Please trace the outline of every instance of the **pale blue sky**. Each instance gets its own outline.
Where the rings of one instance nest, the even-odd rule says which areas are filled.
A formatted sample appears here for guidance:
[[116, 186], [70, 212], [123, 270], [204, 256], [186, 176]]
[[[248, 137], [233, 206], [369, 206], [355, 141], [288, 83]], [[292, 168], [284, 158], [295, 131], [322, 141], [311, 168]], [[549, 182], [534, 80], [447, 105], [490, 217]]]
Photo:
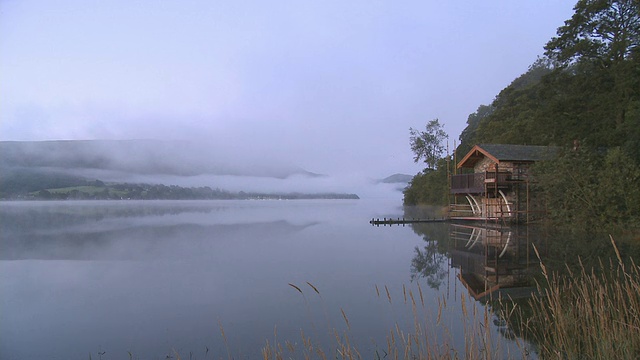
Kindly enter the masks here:
[[415, 174], [422, 166], [413, 164], [408, 142], [408, 127], [422, 128], [429, 120], [439, 117], [451, 139], [457, 139], [469, 115], [481, 104], [487, 104], [542, 53], [544, 45], [571, 14], [575, 0], [431, 1], [298, 1], [128, 0], [124, 1], [70, 0], [0, 0], [0, 140], [96, 139], [194, 139], [212, 144], [212, 156], [256, 156], [294, 163], [308, 170], [321, 173], [352, 171], [377, 177], [399, 172]]

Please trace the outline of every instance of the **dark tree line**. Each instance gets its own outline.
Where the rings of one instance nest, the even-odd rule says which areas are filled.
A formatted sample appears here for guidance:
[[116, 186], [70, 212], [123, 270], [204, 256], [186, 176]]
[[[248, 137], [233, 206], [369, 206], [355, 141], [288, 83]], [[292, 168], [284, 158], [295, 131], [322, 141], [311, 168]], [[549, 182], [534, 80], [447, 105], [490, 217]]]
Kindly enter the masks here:
[[106, 183], [102, 181], [89, 179], [57, 171], [49, 170], [25, 168], [0, 167], [0, 199], [11, 200], [221, 200], [236, 199], [240, 200], [253, 199], [358, 199], [357, 194], [331, 193], [280, 193], [232, 192], [207, 186], [201, 187], [185, 187], [174, 185], [136, 183]]
[[13, 197], [19, 199], [44, 200], [189, 200], [212, 199], [234, 199], [238, 197], [237, 195], [220, 189], [213, 189], [207, 186], [203, 187], [183, 187], [172, 185], [130, 184], [126, 183], [122, 184], [111, 184], [107, 185], [102, 182], [102, 186], [90, 186], [70, 188], [64, 188], [52, 190], [44, 189], [34, 192], [26, 194], [19, 194]]

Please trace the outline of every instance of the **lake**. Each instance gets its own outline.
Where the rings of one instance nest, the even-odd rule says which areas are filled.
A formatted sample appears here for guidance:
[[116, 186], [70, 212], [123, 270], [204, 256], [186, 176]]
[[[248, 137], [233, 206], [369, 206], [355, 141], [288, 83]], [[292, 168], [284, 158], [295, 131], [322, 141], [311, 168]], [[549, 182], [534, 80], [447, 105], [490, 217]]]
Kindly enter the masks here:
[[[528, 289], [519, 283], [538, 264], [529, 244], [535, 243], [543, 254], [550, 250], [549, 241], [529, 234], [529, 230], [488, 230], [442, 223], [379, 227], [369, 224], [370, 219], [406, 216], [397, 199], [367, 199], [355, 200], [236, 201], [132, 201], [0, 202], [0, 359], [154, 359], [261, 358], [260, 350], [268, 343], [303, 347], [303, 335], [330, 358], [337, 357], [336, 338], [350, 342], [364, 358], [384, 357], [391, 332], [414, 330], [416, 317], [438, 339], [464, 351], [464, 324], [475, 321], [456, 309], [463, 298], [483, 310], [488, 302], [479, 301], [495, 283], [507, 288]], [[519, 351], [499, 319], [492, 315], [489, 332], [512, 354]], [[519, 263], [516, 273], [498, 278], [499, 269], [512, 268]], [[477, 267], [484, 277], [484, 288], [477, 290]], [[496, 277], [490, 273], [495, 258]]]

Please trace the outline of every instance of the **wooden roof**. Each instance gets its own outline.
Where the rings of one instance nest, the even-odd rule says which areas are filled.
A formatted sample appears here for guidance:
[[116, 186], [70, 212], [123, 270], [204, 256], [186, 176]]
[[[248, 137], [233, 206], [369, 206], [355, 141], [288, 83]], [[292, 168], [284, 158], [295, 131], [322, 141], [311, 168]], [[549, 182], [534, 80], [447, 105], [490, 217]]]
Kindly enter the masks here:
[[556, 154], [558, 147], [548, 146], [517, 145], [507, 144], [478, 144], [471, 149], [457, 165], [458, 168], [473, 168], [477, 162], [485, 157], [487, 157], [497, 164], [501, 162], [534, 162], [548, 159]]

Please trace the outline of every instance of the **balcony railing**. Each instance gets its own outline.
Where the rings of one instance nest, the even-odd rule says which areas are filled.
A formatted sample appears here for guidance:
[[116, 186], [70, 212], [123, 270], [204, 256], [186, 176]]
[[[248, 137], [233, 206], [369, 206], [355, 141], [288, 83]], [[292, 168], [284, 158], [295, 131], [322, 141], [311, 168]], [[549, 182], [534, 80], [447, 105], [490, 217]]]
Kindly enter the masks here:
[[511, 173], [509, 172], [486, 172], [485, 175], [485, 183], [493, 183], [497, 182], [498, 184], [502, 184], [507, 183], [510, 179], [511, 181]]
[[484, 192], [485, 173], [473, 173], [469, 174], [452, 175], [451, 179], [451, 193], [455, 194], [462, 193], [480, 193]]

